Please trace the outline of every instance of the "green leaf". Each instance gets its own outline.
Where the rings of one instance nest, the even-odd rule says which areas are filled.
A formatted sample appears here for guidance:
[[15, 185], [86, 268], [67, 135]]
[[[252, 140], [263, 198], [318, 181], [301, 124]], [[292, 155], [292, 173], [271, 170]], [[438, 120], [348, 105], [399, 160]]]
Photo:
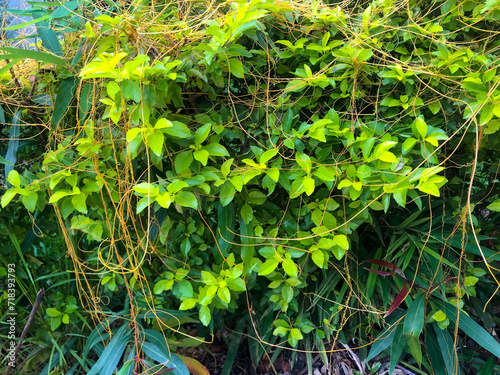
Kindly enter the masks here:
[[303, 178], [298, 178], [292, 182], [290, 190], [290, 194], [291, 198], [295, 198], [297, 197], [305, 191], [305, 188], [303, 184]]
[[114, 372], [124, 352], [132, 332], [128, 325], [129, 324], [124, 324], [117, 332], [101, 354], [98, 359], [90, 370], [86, 375], [112, 375]]
[[278, 153], [278, 149], [270, 149], [272, 150], [268, 150], [261, 155], [259, 161], [261, 163], [266, 163], [270, 160]]
[[335, 170], [331, 167], [326, 167], [322, 166], [317, 169], [314, 173], [314, 175], [324, 181], [330, 182], [335, 180], [336, 174], [335, 175]]
[[409, 138], [407, 139], [406, 139], [402, 146], [402, 154], [405, 155], [413, 148], [417, 141], [417, 139], [413, 138]]
[[62, 318], [62, 316], [57, 316], [59, 317], [53, 318], [50, 321], [50, 326], [52, 331], [54, 331], [60, 326]]
[[438, 113], [441, 108], [441, 105], [439, 101], [435, 101], [437, 102], [430, 103], [428, 106], [429, 109], [434, 115]]
[[273, 168], [265, 170], [265, 172], [274, 182], [278, 182], [280, 174], [280, 172], [278, 168]]
[[209, 154], [207, 150], [197, 150], [199, 151], [195, 151], [193, 155], [195, 159], [199, 161], [203, 166], [207, 165]]
[[398, 363], [405, 346], [405, 339], [403, 333], [403, 325], [399, 324], [396, 329], [393, 341], [391, 345], [390, 352], [390, 359], [389, 374], [393, 374], [396, 364]]
[[79, 78], [75, 76], [71, 76], [63, 80], [62, 81], [57, 91], [56, 99], [54, 105], [54, 110], [52, 116], [52, 123], [56, 126], [58, 126], [60, 121], [67, 112], [69, 105], [73, 99], [74, 93], [80, 82]]
[[56, 317], [62, 315], [62, 313], [57, 310], [53, 308], [47, 308], [46, 311], [47, 315], [49, 315], [51, 317]]
[[442, 330], [437, 323], [433, 323], [434, 332], [435, 332], [438, 344], [439, 351], [443, 359], [448, 375], [453, 375], [457, 374], [457, 368], [458, 366], [454, 341], [450, 335], [447, 330]]
[[309, 156], [303, 153], [299, 152], [297, 152], [295, 156], [297, 163], [301, 166], [303, 170], [305, 170], [308, 176], [309, 176], [311, 172], [312, 164], [310, 159]]
[[252, 190], [248, 195], [248, 202], [254, 205], [261, 205], [267, 200], [267, 196], [258, 190]]
[[142, 129], [140, 128], [132, 128], [127, 131], [126, 138], [127, 142], [131, 142], [136, 138], [138, 134], [142, 133]]
[[226, 181], [222, 187], [219, 194], [220, 198], [220, 202], [224, 207], [228, 205], [229, 203], [233, 201], [235, 194], [235, 189], [233, 185], [228, 181]]
[[[223, 206], [221, 202], [218, 207], [217, 217], [218, 225], [216, 236], [217, 243], [222, 256], [227, 257], [232, 247], [231, 243], [234, 238], [236, 215], [234, 205], [232, 202], [225, 206]], [[222, 258], [218, 252], [217, 253], [218, 257]]]
[[10, 189], [11, 190], [8, 190], [2, 195], [1, 200], [1, 206], [4, 207], [8, 205], [11, 201], [17, 194], [17, 192]]
[[174, 160], [175, 168], [176, 173], [180, 174], [184, 170], [188, 169], [193, 161], [193, 154], [192, 150], [187, 150], [189, 151], [182, 152], [177, 155]]
[[197, 301], [195, 298], [188, 298], [182, 302], [179, 308], [179, 310], [188, 310], [192, 308], [196, 305]]
[[325, 268], [326, 267], [325, 262], [325, 258], [324, 254], [322, 250], [318, 249], [318, 250], [313, 251], [311, 257], [313, 261], [317, 266], [321, 268]]
[[228, 303], [230, 302], [231, 298], [231, 294], [228, 288], [229, 287], [219, 287], [218, 291], [217, 289], [217, 294], [218, 296], [223, 302]]
[[38, 37], [42, 40], [44, 47], [56, 55], [62, 57], [64, 56], [62, 49], [61, 44], [56, 34], [47, 20], [46, 22], [46, 12], [40, 11], [34, 11], [32, 14], [34, 20], [36, 20], [35, 26], [36, 25]]
[[456, 307], [446, 302], [438, 301], [437, 304], [450, 320], [456, 323], [457, 321], [460, 329], [480, 346], [495, 356], [500, 358], [500, 344], [483, 328], [466, 314], [461, 311], [457, 311]]
[[244, 223], [249, 224], [253, 219], [253, 211], [252, 207], [245, 203], [242, 208], [241, 211], [241, 218], [246, 222]]
[[69, 324], [69, 315], [67, 314], [63, 314], [62, 318], [62, 322], [65, 324]]
[[302, 181], [304, 188], [304, 190], [308, 196], [311, 196], [314, 191], [315, 187], [315, 182], [313, 178], [305, 177]]
[[227, 149], [223, 146], [219, 144], [213, 143], [203, 146], [203, 150], [206, 150], [212, 156], [229, 156]]
[[14, 166], [14, 164], [6, 159], [4, 157], [0, 156], [0, 163], [8, 166]]
[[19, 189], [20, 187], [20, 182], [21, 184], [19, 173], [15, 170], [11, 170], [9, 174], [8, 175], [7, 181], [14, 186], [14, 187]]
[[273, 335], [282, 337], [286, 335], [288, 333], [289, 329], [289, 328], [281, 326], [278, 327], [277, 326], [273, 332]]
[[[144, 332], [145, 343], [144, 341], [141, 346], [147, 356], [160, 363], [164, 366], [173, 369], [171, 373], [173, 375], [189, 375], [189, 371], [181, 359], [170, 351], [168, 343], [163, 333], [158, 332], [147, 328]], [[167, 317], [177, 317], [170, 312]]]
[[177, 203], [181, 206], [196, 209], [198, 209], [198, 202], [195, 195], [192, 192], [182, 191], [175, 195], [174, 200]]
[[479, 78], [466, 78], [462, 84], [462, 87], [469, 91], [482, 93], [484, 92], [488, 92], [488, 90], [486, 86], [481, 82]]
[[196, 130], [195, 135], [195, 143], [198, 148], [207, 138], [210, 133], [211, 129], [211, 125], [212, 124], [208, 123]]
[[498, 199], [486, 207], [488, 210], [496, 212], [500, 212], [500, 199]]
[[349, 248], [349, 243], [347, 237], [344, 235], [336, 235], [333, 237], [333, 241], [340, 247], [344, 250], [348, 250]]
[[378, 159], [379, 159], [385, 162], [393, 163], [398, 161], [397, 157], [391, 152], [389, 151], [385, 151], [378, 155]]
[[415, 121], [415, 126], [417, 131], [421, 137], [422, 139], [426, 137], [428, 131], [428, 127], [426, 123], [422, 117], [418, 117]]
[[164, 142], [164, 137], [163, 133], [159, 130], [154, 129], [154, 132], [149, 133], [146, 137], [147, 146], [151, 149], [153, 153], [159, 157], [163, 156], [162, 155]]
[[184, 124], [178, 121], [172, 121], [172, 126], [164, 129], [163, 132], [171, 136], [179, 138], [188, 138], [192, 136], [192, 134], [188, 127]]
[[41, 21], [47, 20], [50, 16], [48, 14], [38, 19], [34, 19], [26, 22], [24, 22], [7, 27], [2, 28], [2, 30], [6, 30], [7, 31], [11, 30], [15, 30], [26, 27], [30, 25], [34, 24]]
[[49, 22], [50, 22], [55, 19], [67, 17], [69, 15], [74, 14], [76, 13], [72, 12], [74, 10], [78, 8], [78, 2], [77, 0], [73, 0], [65, 3], [53, 11], [49, 18]]
[[236, 59], [229, 59], [229, 66], [231, 74], [232, 74], [239, 78], [244, 78], [244, 69], [243, 65], [240, 60]]
[[201, 322], [204, 326], [208, 326], [209, 324], [211, 319], [211, 315], [210, 310], [208, 306], [201, 306], [199, 312], [199, 318]]
[[296, 347], [298, 343], [298, 341], [303, 339], [303, 336], [299, 329], [295, 328], [293, 328], [289, 331], [289, 335], [288, 342], [292, 347]]
[[444, 321], [447, 317], [445, 313], [442, 310], [438, 310], [437, 312], [432, 315], [432, 318], [438, 322]]
[[234, 160], [234, 158], [232, 158], [227, 160], [222, 164], [221, 169], [221, 171], [224, 177], [226, 177], [229, 175], [230, 171], [230, 169]]
[[500, 120], [492, 120], [485, 126], [484, 133], [486, 135], [493, 134], [497, 132], [500, 128]]
[[[370, 361], [390, 346], [391, 346], [394, 340], [395, 335], [397, 327], [401, 327], [401, 325], [395, 326], [394, 327], [394, 323], [401, 317], [401, 312], [395, 311], [392, 317], [391, 324], [386, 326], [382, 332], [377, 336], [371, 346], [370, 351], [365, 361], [366, 362]], [[401, 334], [401, 332], [398, 333]]]
[[407, 343], [413, 356], [419, 365], [420, 366], [422, 359], [422, 354], [419, 342], [419, 337], [424, 327], [425, 315], [425, 293], [420, 293], [415, 299], [408, 310], [404, 322], [403, 329], [403, 333], [406, 337]]
[[244, 280], [240, 278], [235, 278], [237, 279], [226, 279], [227, 284], [230, 289], [237, 292], [241, 292], [246, 290], [246, 286]]
[[258, 273], [259, 275], [263, 276], [267, 275], [271, 273], [276, 269], [279, 264], [279, 261], [273, 258], [274, 259], [269, 259], [260, 266]]
[[363, 62], [369, 60], [373, 55], [373, 51], [368, 49], [362, 49], [359, 53], [357, 57], [357, 59], [359, 62]]
[[87, 213], [87, 207], [86, 203], [87, 195], [83, 193], [81, 193], [73, 196], [71, 199], [72, 204], [74, 208], [78, 211], [82, 213]]
[[298, 269], [296, 265], [293, 261], [293, 260], [285, 258], [284, 260], [283, 258], [282, 265], [283, 269], [288, 276], [293, 277], [297, 277], [298, 273]]
[[428, 194], [439, 197], [440, 195], [439, 189], [438, 188], [435, 184], [430, 181], [426, 181], [426, 182], [419, 185], [418, 188], [421, 191]]

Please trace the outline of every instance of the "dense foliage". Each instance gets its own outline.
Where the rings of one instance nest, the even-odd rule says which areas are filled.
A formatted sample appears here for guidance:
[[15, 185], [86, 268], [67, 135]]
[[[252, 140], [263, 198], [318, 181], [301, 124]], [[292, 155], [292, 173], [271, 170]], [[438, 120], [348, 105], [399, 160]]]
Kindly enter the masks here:
[[[328, 356], [344, 348], [337, 341], [359, 348], [360, 357], [367, 362], [390, 354], [389, 371], [400, 361], [420, 373], [453, 374], [468, 370], [462, 366], [484, 349], [498, 357], [500, 346], [491, 334], [498, 330], [498, 223], [500, 204], [498, 187], [500, 110], [500, 80], [497, 75], [500, 9], [498, 1], [378, 1], [335, 4], [254, 0], [207, 3], [203, 1], [104, 3], [70, 1], [56, 8], [37, 3], [27, 12], [39, 20], [37, 52], [4, 46], [0, 122], [13, 125], [4, 128], [6, 183], [1, 200], [2, 226], [10, 233], [1, 251], [3, 263], [19, 262], [19, 285], [24, 285], [23, 296], [32, 302], [39, 286], [48, 288], [44, 327], [31, 328], [41, 353], [58, 341], [60, 357], [47, 365], [45, 374], [57, 365], [62, 374], [67, 370], [111, 374], [119, 364], [124, 374], [178, 357], [154, 352], [166, 337], [172, 347], [198, 344], [203, 338], [182, 343], [183, 325], [199, 321], [198, 334], [206, 338], [224, 325], [248, 333], [252, 359], [257, 366], [265, 348], [295, 348]], [[62, 332], [79, 332], [87, 336], [95, 325], [80, 326], [89, 314], [101, 322], [85, 342], [67, 341]], [[107, 346], [92, 340], [119, 318], [120, 322]], [[31, 82], [14, 70], [27, 59], [36, 59]], [[74, 344], [84, 347], [74, 359], [61, 360]], [[470, 368], [484, 366], [486, 357], [476, 358]], [[467, 337], [483, 348], [470, 351]]]

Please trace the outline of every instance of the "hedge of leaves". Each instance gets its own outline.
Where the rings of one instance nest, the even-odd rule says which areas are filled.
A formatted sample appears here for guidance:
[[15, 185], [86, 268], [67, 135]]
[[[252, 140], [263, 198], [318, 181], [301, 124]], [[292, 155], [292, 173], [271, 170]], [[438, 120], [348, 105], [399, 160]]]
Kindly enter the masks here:
[[[55, 85], [37, 85], [38, 95], [47, 95], [54, 103], [45, 114], [48, 144], [39, 165], [30, 171], [17, 166], [7, 175], [9, 185], [1, 200], [4, 211], [21, 202], [30, 213], [42, 212], [47, 204], [53, 207], [79, 280], [85, 308], [102, 309], [99, 300], [105, 297], [119, 306], [127, 296], [132, 302], [132, 315], [151, 308], [188, 310], [213, 331], [221, 318], [229, 322], [247, 316], [249, 334], [279, 347], [323, 348], [322, 339], [355, 339], [356, 344], [373, 343], [368, 360], [382, 353], [391, 354], [391, 370], [406, 350], [412, 364], [437, 373], [454, 373], [458, 365], [454, 354], [463, 336], [454, 330], [455, 324], [484, 348], [499, 357], [500, 347], [484, 328], [496, 328], [498, 319], [488, 306], [498, 284], [498, 241], [492, 242], [498, 227], [499, 191], [487, 183], [497, 180], [500, 118], [498, 60], [499, 3], [454, 0], [393, 2], [389, 0], [336, 4], [253, 0], [207, 3], [200, 1], [179, 4], [137, 3], [103, 14], [86, 3], [69, 2], [74, 13], [44, 8], [53, 26], [63, 21], [77, 30], [62, 43], [63, 56], [42, 37], [41, 53], [5, 48], [1, 59], [32, 58], [56, 72]], [[68, 312], [46, 311], [54, 329], [69, 321]], [[461, 311], [475, 314], [481, 326]], [[79, 15], [92, 14], [89, 21]]]

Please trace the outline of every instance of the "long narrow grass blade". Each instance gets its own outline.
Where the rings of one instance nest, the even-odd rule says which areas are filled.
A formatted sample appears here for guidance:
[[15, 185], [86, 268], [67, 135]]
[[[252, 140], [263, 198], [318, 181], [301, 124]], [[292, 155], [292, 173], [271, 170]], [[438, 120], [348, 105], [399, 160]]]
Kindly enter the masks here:
[[447, 330], [441, 330], [436, 322], [433, 323], [434, 330], [436, 334], [439, 350], [444, 360], [445, 365], [448, 375], [455, 375], [457, 367], [457, 358], [455, 353], [453, 340]]
[[458, 321], [458, 325], [460, 329], [479, 345], [497, 357], [500, 357], [500, 344], [483, 328], [465, 313], [457, 312], [456, 307], [446, 302], [440, 301], [438, 304], [442, 311], [444, 311], [448, 318], [455, 323]]
[[7, 52], [7, 54], [0, 54], [0, 60], [11, 59], [23, 59], [27, 58], [31, 59], [61, 66], [66, 66], [66, 61], [59, 57], [51, 54], [37, 51], [30, 50], [26, 50], [21, 48], [9, 47], [2, 47], [0, 50]]
[[[21, 110], [17, 110], [14, 115], [11, 126], [9, 135], [9, 139], [7, 152], [5, 158], [9, 164], [5, 164], [5, 176], [6, 178], [14, 168], [17, 158], [17, 152], [19, 147], [20, 123]], [[8, 186], [11, 185], [7, 181]]]

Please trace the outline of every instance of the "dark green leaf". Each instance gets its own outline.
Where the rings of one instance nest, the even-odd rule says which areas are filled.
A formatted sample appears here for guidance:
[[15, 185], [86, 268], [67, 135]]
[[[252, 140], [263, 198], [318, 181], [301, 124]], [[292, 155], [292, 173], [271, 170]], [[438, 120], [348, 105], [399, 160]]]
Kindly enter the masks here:
[[457, 312], [456, 307], [446, 302], [439, 301], [438, 305], [451, 321], [456, 323], [458, 319], [458, 327], [479, 345], [494, 355], [500, 358], [500, 344], [483, 328], [466, 314], [460, 311]]
[[218, 249], [225, 258], [230, 252], [232, 246], [231, 242], [232, 242], [234, 238], [235, 224], [235, 210], [234, 205], [232, 202], [225, 206], [219, 203], [218, 208], [218, 226], [216, 236], [217, 239]]
[[54, 106], [54, 109], [52, 117], [52, 123], [56, 126], [58, 126], [60, 121], [69, 109], [69, 105], [73, 98], [74, 93], [80, 81], [78, 77], [73, 76], [63, 80], [60, 85], [57, 94]]
[[49, 22], [45, 20], [44, 12], [33, 12], [32, 15], [34, 20], [37, 20], [36, 24], [38, 36], [42, 39], [43, 46], [56, 55], [64, 58], [61, 45], [57, 36], [53, 29], [50, 26]]

